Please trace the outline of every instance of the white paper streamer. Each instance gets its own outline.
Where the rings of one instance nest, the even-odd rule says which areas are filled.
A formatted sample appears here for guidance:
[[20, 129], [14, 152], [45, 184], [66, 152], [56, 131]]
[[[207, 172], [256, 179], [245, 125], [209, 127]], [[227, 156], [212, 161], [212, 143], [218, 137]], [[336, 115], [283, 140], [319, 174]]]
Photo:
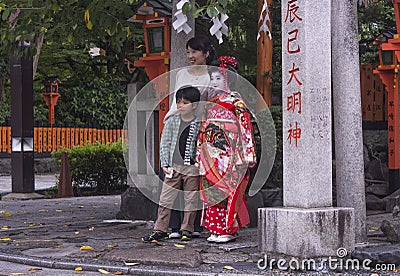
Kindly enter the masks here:
[[[272, 36], [269, 28], [267, 24], [267, 22], [270, 22], [269, 11], [268, 7], [267, 0], [264, 0], [264, 3], [261, 11], [259, 21], [257, 22], [262, 22], [262, 24], [259, 29], [257, 37], [257, 41], [259, 39], [261, 35], [260, 34], [263, 30], [267, 35], [268, 33], [269, 38], [272, 39]], [[265, 18], [263, 15], [265, 11], [266, 12], [265, 15], [266, 13]]]
[[213, 24], [209, 30], [211, 35], [215, 35], [217, 38], [219, 42], [220, 45], [223, 41], [222, 35], [228, 36], [228, 28], [226, 24], [224, 22], [229, 18], [227, 14], [221, 13], [221, 17], [219, 20], [218, 16], [212, 18]]
[[100, 55], [100, 51], [101, 49], [97, 47], [93, 47], [95, 48], [90, 48], [90, 49], [89, 53], [91, 57], [101, 56]]
[[182, 9], [183, 5], [187, 2], [189, 2], [189, 0], [181, 0], [181, 1], [177, 3], [176, 8], [177, 6], [177, 10], [174, 15], [176, 18], [172, 25], [175, 30], [179, 33], [183, 30], [187, 35], [192, 29], [187, 23], [187, 17], [184, 13], [183, 15]]

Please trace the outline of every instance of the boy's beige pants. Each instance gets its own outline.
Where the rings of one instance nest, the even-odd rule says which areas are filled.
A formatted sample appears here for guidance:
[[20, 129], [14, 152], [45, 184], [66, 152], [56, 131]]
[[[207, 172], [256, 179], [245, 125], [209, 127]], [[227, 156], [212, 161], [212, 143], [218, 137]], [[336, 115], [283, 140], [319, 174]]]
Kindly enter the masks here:
[[154, 230], [160, 230], [164, 232], [168, 231], [169, 224], [171, 213], [171, 209], [175, 200], [179, 193], [184, 192], [184, 201], [185, 205], [184, 210], [184, 217], [181, 226], [181, 230], [185, 230], [193, 232], [194, 228], [194, 223], [199, 205], [199, 182], [198, 169], [194, 166], [174, 165], [172, 178], [165, 178], [160, 196], [157, 220], [154, 227]]

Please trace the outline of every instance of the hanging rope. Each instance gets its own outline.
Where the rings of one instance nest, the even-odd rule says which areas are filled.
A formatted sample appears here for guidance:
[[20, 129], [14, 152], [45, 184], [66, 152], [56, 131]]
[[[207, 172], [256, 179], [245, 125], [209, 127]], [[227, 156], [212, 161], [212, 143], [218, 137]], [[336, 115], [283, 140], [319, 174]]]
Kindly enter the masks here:
[[228, 28], [226, 24], [224, 22], [229, 18], [227, 14], [221, 13], [221, 17], [219, 20], [218, 15], [212, 18], [213, 24], [210, 29], [210, 33], [211, 35], [215, 35], [219, 42], [220, 45], [223, 41], [222, 35], [228, 36]]
[[187, 23], [188, 20], [186, 15], [182, 13], [182, 8], [185, 3], [189, 2], [189, 0], [182, 0], [178, 2], [176, 6], [177, 10], [174, 15], [176, 18], [172, 25], [175, 30], [179, 33], [182, 31], [184, 31], [187, 35], [190, 31], [191, 32], [192, 29]]
[[260, 25], [257, 37], [257, 41], [261, 36], [261, 32], [265, 32], [269, 37], [272, 41], [272, 36], [269, 28], [267, 24], [267, 22], [270, 22], [269, 11], [267, 0], [264, 0], [264, 3], [260, 14], [259, 23], [262, 22], [261, 27]]

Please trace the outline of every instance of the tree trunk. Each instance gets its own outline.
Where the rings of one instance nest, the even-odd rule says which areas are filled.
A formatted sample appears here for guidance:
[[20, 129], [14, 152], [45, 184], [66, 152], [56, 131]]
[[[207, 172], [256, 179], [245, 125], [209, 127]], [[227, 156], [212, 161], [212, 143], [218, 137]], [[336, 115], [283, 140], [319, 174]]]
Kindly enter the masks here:
[[34, 78], [37, 69], [39, 58], [41, 50], [43, 44], [44, 34], [42, 33], [38, 35], [36, 35], [34, 41], [34, 45], [36, 46], [37, 52], [35, 56], [34, 55], [33, 64], [33, 76]]

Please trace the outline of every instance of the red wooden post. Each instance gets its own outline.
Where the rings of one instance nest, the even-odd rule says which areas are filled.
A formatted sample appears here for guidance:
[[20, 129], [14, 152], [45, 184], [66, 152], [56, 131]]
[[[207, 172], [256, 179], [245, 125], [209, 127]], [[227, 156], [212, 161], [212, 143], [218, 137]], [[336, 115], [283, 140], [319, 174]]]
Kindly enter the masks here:
[[[400, 139], [399, 106], [399, 73], [398, 73], [400, 66], [397, 61], [400, 59], [400, 39], [398, 34], [396, 34], [390, 39], [385, 39], [382, 41], [377, 41], [379, 58], [380, 64], [374, 73], [378, 74], [383, 83], [385, 84], [388, 95], [388, 156], [389, 178], [389, 194], [400, 188]], [[399, 10], [400, 0], [393, 0], [395, 14], [397, 33], [400, 31], [400, 23]]]
[[[268, 106], [272, 105], [272, 56], [272, 41], [269, 36], [269, 35], [264, 32], [259, 32], [260, 36], [257, 43], [257, 74], [256, 87], [259, 92]], [[259, 0], [258, 7], [258, 14], [260, 19], [263, 5], [265, 0]], [[270, 15], [270, 20], [268, 26], [271, 32], [272, 25], [271, 23], [272, 19]], [[269, 7], [272, 5], [273, 0], [266, 0]], [[259, 29], [262, 23], [259, 21], [258, 27]], [[260, 104], [260, 108], [264, 107]], [[264, 17], [265, 15], [266, 12], [264, 10]]]

